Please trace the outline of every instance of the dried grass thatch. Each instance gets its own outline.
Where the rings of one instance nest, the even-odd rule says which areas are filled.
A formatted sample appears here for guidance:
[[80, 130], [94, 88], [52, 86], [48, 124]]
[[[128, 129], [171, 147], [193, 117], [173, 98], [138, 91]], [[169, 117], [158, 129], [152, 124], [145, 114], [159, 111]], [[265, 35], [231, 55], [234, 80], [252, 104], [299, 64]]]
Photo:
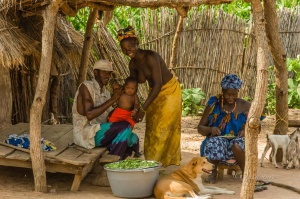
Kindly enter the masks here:
[[32, 54], [36, 50], [37, 42], [22, 31], [18, 26], [14, 25], [8, 21], [7, 20], [4, 15], [0, 13], [0, 67], [17, 67], [20, 65], [24, 65], [24, 56]]
[[[135, 7], [152, 8], [152, 9], [160, 7], [179, 8], [185, 7], [187, 8], [192, 7], [196, 7], [204, 4], [208, 5], [226, 3], [230, 3], [234, 0], [88, 0], [90, 1], [84, 0], [62, 0], [63, 3], [61, 5], [60, 12], [66, 15], [70, 16], [74, 16], [78, 10], [84, 7], [90, 7], [95, 8], [99, 10], [108, 11], [113, 10], [115, 6], [128, 6]], [[51, 1], [43, 0], [34, 0], [36, 1], [28, 0], [8, 0], [7, 2], [3, 2], [3, 7], [7, 8], [9, 7], [13, 7], [24, 12], [24, 16], [29, 16], [33, 15], [40, 14], [41, 10], [51, 3]]]

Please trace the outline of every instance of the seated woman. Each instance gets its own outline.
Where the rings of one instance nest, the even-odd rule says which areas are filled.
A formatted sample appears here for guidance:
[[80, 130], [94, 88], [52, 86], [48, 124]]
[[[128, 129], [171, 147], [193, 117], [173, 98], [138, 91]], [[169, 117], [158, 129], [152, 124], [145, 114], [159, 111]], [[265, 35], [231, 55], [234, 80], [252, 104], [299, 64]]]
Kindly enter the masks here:
[[217, 167], [220, 162], [223, 162], [229, 165], [239, 164], [240, 168], [244, 173], [245, 159], [245, 155], [244, 132], [247, 119], [247, 115], [250, 108], [250, 103], [238, 97], [239, 90], [242, 85], [242, 81], [236, 74], [229, 74], [224, 77], [221, 82], [222, 92], [220, 95], [211, 97], [208, 102], [198, 126], [198, 132], [207, 138], [201, 143], [200, 152], [201, 156], [207, 156], [208, 160], [215, 165], [215, 168], [210, 176], [206, 180], [206, 182], [215, 183], [217, 175]]

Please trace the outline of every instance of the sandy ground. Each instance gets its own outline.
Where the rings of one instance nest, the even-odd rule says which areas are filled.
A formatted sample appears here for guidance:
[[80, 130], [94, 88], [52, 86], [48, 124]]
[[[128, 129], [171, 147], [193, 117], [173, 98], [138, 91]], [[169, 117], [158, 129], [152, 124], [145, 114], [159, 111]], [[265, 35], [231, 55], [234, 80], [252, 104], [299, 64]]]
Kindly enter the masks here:
[[[51, 192], [45, 194], [43, 193], [38, 193], [34, 191], [34, 182], [32, 172], [31, 170], [27, 169], [0, 166], [0, 199], [7, 199], [22, 198], [31, 199], [83, 199], [87, 198], [92, 199], [102, 198], [100, 199], [118, 198], [113, 195], [110, 187], [101, 187], [92, 185], [91, 180], [92, 182], [93, 175], [88, 175], [83, 181], [78, 192], [74, 193], [69, 191], [73, 180], [73, 175], [57, 173], [47, 173], [47, 183]], [[182, 151], [182, 160], [181, 165], [187, 163], [191, 158], [199, 155], [199, 147], [203, 139], [203, 137], [197, 133], [196, 127], [199, 121], [199, 117], [186, 117], [182, 119], [182, 141], [181, 145]], [[300, 177], [300, 169], [285, 170], [280, 166], [276, 170], [267, 159], [265, 159], [263, 168], [258, 166], [258, 178], [265, 180], [282, 183], [295, 187], [299, 189], [300, 185], [299, 181]], [[254, 193], [254, 198], [259, 199], [273, 199], [274, 197], [277, 199], [293, 199], [300, 198], [300, 195], [287, 189], [276, 187], [272, 185], [268, 185], [268, 190], [261, 192]], [[242, 183], [242, 179], [238, 178], [234, 178], [231, 176], [225, 175], [223, 180], [217, 182], [214, 186], [223, 187], [236, 191], [236, 195], [218, 195], [213, 198], [231, 199], [235, 199], [239, 198]], [[265, 145], [266, 139], [266, 133], [271, 134], [273, 131], [275, 121], [273, 117], [267, 117], [263, 122], [261, 135], [259, 135], [258, 148], [260, 157]], [[134, 131], [140, 136], [141, 147], [143, 144], [143, 136], [145, 128], [145, 123], [137, 124]], [[161, 168], [160, 175], [166, 175], [179, 167], [171, 166], [166, 168]], [[289, 128], [289, 133], [293, 132], [295, 128]], [[153, 196], [148, 198], [154, 199]], [[203, 176], [205, 179], [207, 176]]]

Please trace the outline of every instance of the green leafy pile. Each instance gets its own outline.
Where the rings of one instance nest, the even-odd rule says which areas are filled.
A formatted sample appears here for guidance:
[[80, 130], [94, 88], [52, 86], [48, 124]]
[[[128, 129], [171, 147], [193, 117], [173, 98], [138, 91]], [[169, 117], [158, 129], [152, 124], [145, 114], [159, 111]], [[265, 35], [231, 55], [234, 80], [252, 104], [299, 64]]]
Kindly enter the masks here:
[[118, 162], [110, 163], [105, 165], [105, 168], [112, 169], [137, 169], [153, 167], [159, 166], [159, 163], [154, 161], [150, 161], [137, 159], [130, 159], [126, 160], [123, 160]]

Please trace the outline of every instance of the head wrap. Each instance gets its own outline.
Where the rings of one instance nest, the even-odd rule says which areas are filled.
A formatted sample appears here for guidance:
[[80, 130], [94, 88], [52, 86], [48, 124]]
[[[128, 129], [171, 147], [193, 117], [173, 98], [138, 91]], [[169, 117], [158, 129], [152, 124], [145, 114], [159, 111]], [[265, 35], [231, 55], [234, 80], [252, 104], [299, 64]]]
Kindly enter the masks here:
[[95, 69], [93, 70], [98, 69], [104, 71], [113, 71], [112, 63], [111, 62], [107, 60], [102, 59], [97, 61], [94, 63], [93, 69]]
[[130, 26], [126, 27], [128, 28], [121, 29], [116, 33], [118, 33], [117, 37], [118, 35], [118, 40], [119, 42], [124, 39], [127, 38], [137, 38], [137, 36], [135, 34], [135, 30]]
[[242, 85], [243, 82], [242, 81], [237, 75], [233, 74], [229, 74], [227, 75], [222, 79], [221, 84], [222, 89], [240, 89]]

